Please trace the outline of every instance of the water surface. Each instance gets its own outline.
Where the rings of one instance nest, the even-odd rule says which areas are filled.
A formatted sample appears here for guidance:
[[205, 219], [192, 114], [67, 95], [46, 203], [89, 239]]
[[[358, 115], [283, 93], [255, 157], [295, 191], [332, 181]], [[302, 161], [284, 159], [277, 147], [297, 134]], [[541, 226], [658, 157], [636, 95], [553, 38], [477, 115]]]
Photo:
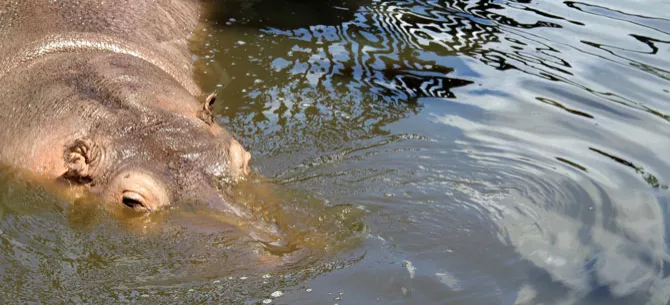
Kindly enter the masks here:
[[[194, 60], [202, 88], [219, 93], [218, 118], [254, 154], [253, 168], [280, 188], [283, 213], [310, 220], [300, 224], [333, 246], [319, 245], [320, 253], [298, 259], [278, 270], [260, 268], [252, 247], [207, 225], [183, 227], [179, 221], [159, 219], [160, 233], [139, 233], [93, 209], [74, 209], [30, 187], [8, 182], [3, 183], [0, 261], [3, 295], [35, 301], [168, 303], [307, 304], [666, 304], [670, 298], [668, 274], [668, 184], [670, 180], [670, 40], [670, 5], [665, 1], [362, 1], [252, 1], [216, 0], [205, 25], [193, 37]], [[321, 215], [329, 225], [317, 225]], [[357, 220], [362, 213], [365, 227]]]

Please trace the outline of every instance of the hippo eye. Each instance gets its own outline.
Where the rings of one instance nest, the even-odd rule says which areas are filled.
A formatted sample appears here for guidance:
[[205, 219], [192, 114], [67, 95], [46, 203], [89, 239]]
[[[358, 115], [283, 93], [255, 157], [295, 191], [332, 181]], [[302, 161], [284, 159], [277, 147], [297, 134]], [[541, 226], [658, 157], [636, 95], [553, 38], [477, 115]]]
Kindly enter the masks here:
[[146, 209], [145, 202], [145, 200], [143, 196], [135, 192], [129, 191], [125, 191], [124, 193], [123, 191], [122, 202], [123, 204], [133, 209], [134, 210], [142, 210]]
[[102, 193], [102, 197], [108, 202], [120, 207], [124, 205], [137, 212], [153, 212], [170, 203], [170, 199], [167, 192], [162, 183], [155, 179], [153, 174], [139, 170], [130, 170], [119, 173], [108, 185]]

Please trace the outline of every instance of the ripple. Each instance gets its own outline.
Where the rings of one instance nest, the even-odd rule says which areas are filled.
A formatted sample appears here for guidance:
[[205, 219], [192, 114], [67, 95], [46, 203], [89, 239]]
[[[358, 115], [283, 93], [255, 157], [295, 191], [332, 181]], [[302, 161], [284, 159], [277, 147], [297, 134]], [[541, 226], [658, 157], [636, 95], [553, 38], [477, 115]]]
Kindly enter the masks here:
[[[670, 168], [662, 156], [667, 149], [667, 71], [665, 17], [645, 15], [627, 5], [591, 2], [483, 1], [373, 1], [352, 11], [352, 17], [338, 24], [315, 24], [294, 28], [268, 24], [260, 28], [263, 37], [241, 50], [222, 45], [216, 48], [230, 50], [227, 58], [242, 58], [250, 53], [262, 60], [244, 68], [270, 71], [259, 85], [231, 82], [226, 90], [250, 92], [248, 101], [236, 106], [235, 116], [223, 116], [224, 122], [238, 129], [260, 155], [257, 168], [289, 186], [309, 190], [337, 202], [355, 202], [366, 208], [371, 233], [379, 239], [369, 239], [367, 258], [358, 264], [388, 274], [396, 293], [384, 299], [390, 302], [421, 292], [425, 303], [445, 302], [445, 295], [472, 303], [501, 303], [516, 298], [518, 302], [537, 303], [629, 302], [655, 304], [666, 292], [664, 203], [666, 174]], [[400, 265], [412, 261], [412, 277], [383, 264]], [[329, 275], [325, 283], [338, 282], [338, 275]], [[364, 277], [366, 273], [352, 271], [347, 274]], [[276, 56], [263, 62], [264, 53]], [[293, 105], [308, 103], [303, 109]]]

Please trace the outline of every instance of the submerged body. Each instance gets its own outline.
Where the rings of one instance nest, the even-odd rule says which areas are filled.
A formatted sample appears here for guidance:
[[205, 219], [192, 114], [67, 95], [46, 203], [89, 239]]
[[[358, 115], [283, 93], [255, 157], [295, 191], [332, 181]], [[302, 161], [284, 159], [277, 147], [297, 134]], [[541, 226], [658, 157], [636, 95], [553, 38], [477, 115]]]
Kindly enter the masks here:
[[197, 25], [201, 8], [196, 0], [118, 1], [48, 1], [44, 0], [14, 1], [1, 0], [0, 8], [0, 93], [0, 163], [35, 173], [50, 180], [66, 181], [70, 185], [84, 186], [106, 203], [142, 211], [154, 211], [179, 201], [202, 202], [235, 218], [241, 223], [254, 223], [253, 235], [272, 241], [279, 238], [274, 225], [260, 221], [243, 207], [231, 202], [219, 189], [234, 183], [247, 174], [250, 156], [235, 138], [214, 121], [211, 110], [215, 98], [203, 94], [192, 79], [191, 55], [187, 45], [187, 38]]

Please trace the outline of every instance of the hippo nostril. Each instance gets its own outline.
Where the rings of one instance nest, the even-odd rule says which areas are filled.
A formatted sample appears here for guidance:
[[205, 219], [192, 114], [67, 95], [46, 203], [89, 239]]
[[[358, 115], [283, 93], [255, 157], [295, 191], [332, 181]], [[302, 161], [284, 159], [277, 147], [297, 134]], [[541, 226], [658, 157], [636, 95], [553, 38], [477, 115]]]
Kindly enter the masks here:
[[249, 162], [251, 158], [251, 154], [250, 153], [245, 151], [244, 154], [244, 158], [243, 167], [242, 171], [244, 175], [250, 174], [249, 173]]
[[268, 250], [272, 250], [278, 252], [290, 252], [291, 245], [289, 245], [284, 234], [280, 230], [279, 226], [275, 223], [255, 222], [249, 225], [247, 232], [250, 237], [256, 241], [260, 243]]

